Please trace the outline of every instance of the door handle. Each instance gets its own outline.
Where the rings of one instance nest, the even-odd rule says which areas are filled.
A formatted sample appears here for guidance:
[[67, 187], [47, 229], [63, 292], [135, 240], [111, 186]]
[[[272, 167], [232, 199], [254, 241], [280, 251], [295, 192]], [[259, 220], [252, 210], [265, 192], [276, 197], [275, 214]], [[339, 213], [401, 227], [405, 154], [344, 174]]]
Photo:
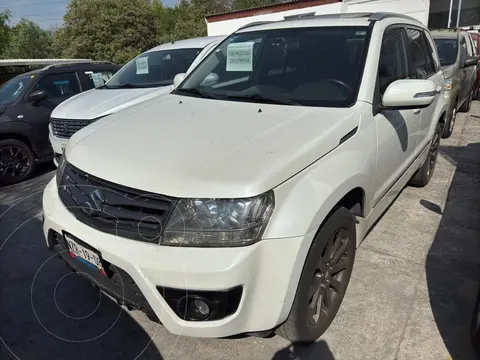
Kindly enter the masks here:
[[421, 109], [416, 109], [412, 111], [414, 112], [413, 113], [416, 115], [420, 113], [421, 111]]

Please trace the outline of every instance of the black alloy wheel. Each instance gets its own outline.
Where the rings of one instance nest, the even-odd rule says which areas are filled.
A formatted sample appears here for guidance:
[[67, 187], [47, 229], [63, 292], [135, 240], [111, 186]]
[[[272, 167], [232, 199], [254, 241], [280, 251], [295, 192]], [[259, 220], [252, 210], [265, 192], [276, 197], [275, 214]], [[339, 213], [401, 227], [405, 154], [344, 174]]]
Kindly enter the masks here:
[[338, 308], [337, 304], [340, 299], [339, 292], [346, 286], [345, 281], [347, 281], [345, 274], [349, 263], [354, 261], [348, 257], [353, 257], [353, 254], [349, 254], [347, 250], [350, 239], [346, 229], [339, 229], [336, 233], [331, 236], [322, 255], [318, 261], [310, 289], [309, 302], [309, 320], [312, 325], [317, 325], [319, 321], [324, 320], [328, 317], [330, 308]]
[[434, 134], [434, 136], [432, 140], [432, 143], [430, 147], [427, 161], [428, 165], [427, 170], [427, 176], [429, 177], [429, 181], [432, 176], [435, 168], [438, 156], [441, 133], [439, 126], [437, 126], [437, 128]]
[[425, 162], [423, 164], [416, 172], [409, 182], [409, 185], [420, 187], [423, 187], [427, 185], [431, 179], [433, 175], [438, 157], [439, 151], [439, 147], [441, 135], [444, 130], [444, 124], [439, 122], [435, 130]]
[[9, 139], [0, 141], [0, 184], [7, 185], [18, 183], [28, 178], [33, 171], [35, 164], [35, 159], [32, 151], [27, 145], [20, 141], [12, 139]]
[[284, 323], [275, 330], [276, 334], [293, 343], [300, 344], [309, 344], [315, 341], [327, 330], [337, 313], [345, 294], [353, 268], [356, 246], [356, 238], [355, 217], [350, 210], [343, 207], [334, 209], [316, 234], [306, 259], [289, 316]]

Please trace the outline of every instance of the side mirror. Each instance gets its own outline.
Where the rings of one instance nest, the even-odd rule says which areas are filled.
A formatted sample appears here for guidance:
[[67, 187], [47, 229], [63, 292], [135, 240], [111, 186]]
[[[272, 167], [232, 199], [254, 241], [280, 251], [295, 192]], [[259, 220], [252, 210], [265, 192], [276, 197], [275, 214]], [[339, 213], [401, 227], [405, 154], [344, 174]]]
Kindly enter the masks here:
[[475, 56], [469, 56], [471, 57], [467, 57], [466, 61], [464, 63], [464, 67], [468, 67], [477, 65], [479, 62], [479, 57]]
[[442, 89], [439, 85], [438, 88], [433, 81], [429, 80], [396, 80], [387, 87], [382, 99], [382, 107], [386, 109], [395, 109], [399, 110], [406, 109], [415, 109], [427, 107], [432, 103], [438, 93], [440, 93]]
[[45, 90], [38, 90], [29, 94], [27, 100], [30, 101], [35, 104], [39, 102], [48, 98], [48, 95]]
[[186, 76], [186, 74], [184, 73], [179, 73], [174, 77], [174, 81], [173, 82], [174, 88], [177, 88], [184, 79]]

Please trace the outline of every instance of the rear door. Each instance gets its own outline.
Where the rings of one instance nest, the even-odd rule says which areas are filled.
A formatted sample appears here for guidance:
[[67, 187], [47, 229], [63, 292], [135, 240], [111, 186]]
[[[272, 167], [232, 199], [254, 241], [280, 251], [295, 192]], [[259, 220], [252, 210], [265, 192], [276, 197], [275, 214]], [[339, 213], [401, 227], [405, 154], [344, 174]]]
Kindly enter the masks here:
[[49, 148], [48, 131], [48, 127], [51, 113], [55, 107], [70, 97], [80, 93], [81, 89], [77, 76], [75, 72], [60, 73], [47, 74], [40, 78], [37, 82], [26, 95], [25, 100], [32, 91], [44, 90], [48, 94], [48, 98], [36, 104], [29, 102], [26, 103], [24, 115], [24, 121], [34, 128], [40, 136], [42, 143], [42, 148]]
[[415, 153], [420, 153], [430, 140], [429, 137], [429, 131], [437, 119], [434, 118], [439, 99], [444, 87], [444, 81], [438, 57], [434, 49], [435, 46], [430, 34], [420, 27], [409, 26], [406, 28], [409, 54], [409, 73], [411, 79], [427, 79], [432, 81], [437, 85], [438, 95], [428, 107], [414, 111], [421, 114], [421, 120], [419, 126], [417, 143]]

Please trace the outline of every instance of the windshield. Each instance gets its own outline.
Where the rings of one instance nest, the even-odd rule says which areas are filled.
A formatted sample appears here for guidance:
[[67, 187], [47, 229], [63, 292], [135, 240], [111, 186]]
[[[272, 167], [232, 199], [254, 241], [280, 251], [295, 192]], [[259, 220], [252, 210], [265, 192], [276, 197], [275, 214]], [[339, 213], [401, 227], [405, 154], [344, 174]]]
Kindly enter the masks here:
[[316, 27], [314, 28], [287, 28], [234, 34], [222, 43], [199, 64], [191, 74], [175, 92], [177, 94], [235, 101], [259, 102], [290, 105], [341, 107], [350, 106], [355, 100], [363, 67], [365, 49], [364, 45], [368, 30], [368, 27]]
[[123, 88], [150, 87], [167, 86], [173, 84], [174, 77], [179, 73], [185, 73], [191, 64], [202, 49], [200, 48], [188, 48], [184, 49], [165, 50], [148, 52], [141, 55], [119, 70], [103, 88], [111, 89], [112, 88]]
[[434, 39], [439, 57], [441, 66], [446, 66], [454, 64], [456, 61], [458, 52], [457, 41], [456, 39]]
[[4, 105], [12, 103], [18, 98], [24, 94], [25, 90], [29, 88], [33, 81], [34, 81], [35, 75], [23, 75], [14, 78], [2, 85], [0, 89], [0, 105]]

